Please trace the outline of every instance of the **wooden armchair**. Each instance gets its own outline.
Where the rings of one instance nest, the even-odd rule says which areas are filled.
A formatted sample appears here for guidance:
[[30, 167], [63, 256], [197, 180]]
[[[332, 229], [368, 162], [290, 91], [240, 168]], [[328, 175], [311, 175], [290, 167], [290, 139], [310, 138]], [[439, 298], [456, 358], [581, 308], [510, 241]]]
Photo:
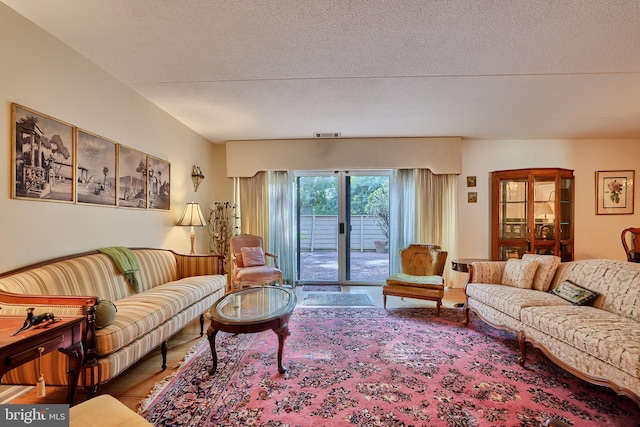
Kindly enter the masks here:
[[621, 236], [622, 243], [628, 260], [629, 262], [633, 262], [640, 263], [640, 228], [628, 228], [623, 230]]
[[398, 273], [388, 277], [383, 288], [383, 305], [386, 309], [387, 295], [436, 301], [437, 307], [437, 313], [439, 317], [444, 291], [444, 281], [443, 276], [447, 255], [446, 251], [441, 250], [440, 246], [429, 244], [412, 244], [408, 247], [400, 251], [402, 267], [402, 273]]
[[[279, 268], [277, 261], [277, 256], [263, 251], [263, 242], [262, 237], [248, 234], [242, 234], [230, 238], [231, 266], [231, 285], [233, 289], [238, 289], [246, 286], [271, 284], [276, 281], [282, 286], [282, 272]], [[268, 265], [267, 260], [271, 259], [273, 265]]]

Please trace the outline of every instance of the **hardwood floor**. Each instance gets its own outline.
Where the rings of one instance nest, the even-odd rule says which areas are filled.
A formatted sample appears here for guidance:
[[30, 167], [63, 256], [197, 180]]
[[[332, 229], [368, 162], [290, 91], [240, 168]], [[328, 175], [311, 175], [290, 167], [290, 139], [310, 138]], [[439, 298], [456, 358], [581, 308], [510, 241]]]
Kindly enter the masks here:
[[[111, 394], [132, 410], [136, 411], [140, 402], [147, 397], [154, 385], [175, 371], [176, 365], [183, 360], [185, 353], [200, 339], [199, 332], [199, 321], [194, 321], [173, 337], [168, 342], [167, 370], [161, 371], [161, 354], [159, 349], [154, 350], [137, 363], [115, 379], [99, 387], [99, 394]], [[50, 403], [64, 403], [66, 398], [66, 388], [48, 386], [46, 390], [47, 396], [43, 398], [38, 398], [34, 389], [14, 399], [9, 403], [35, 403], [39, 404]], [[387, 297], [387, 308], [408, 307], [435, 307], [435, 302], [395, 297]], [[377, 307], [382, 307], [383, 300], [380, 286], [343, 286], [343, 292], [356, 293], [368, 293], [372, 296]], [[452, 307], [456, 304], [464, 302], [464, 290], [459, 288], [448, 288], [443, 301], [443, 306]], [[76, 393], [75, 404], [86, 400], [87, 394], [83, 389], [79, 388]], [[304, 298], [305, 293], [301, 286], [296, 288], [299, 304]]]

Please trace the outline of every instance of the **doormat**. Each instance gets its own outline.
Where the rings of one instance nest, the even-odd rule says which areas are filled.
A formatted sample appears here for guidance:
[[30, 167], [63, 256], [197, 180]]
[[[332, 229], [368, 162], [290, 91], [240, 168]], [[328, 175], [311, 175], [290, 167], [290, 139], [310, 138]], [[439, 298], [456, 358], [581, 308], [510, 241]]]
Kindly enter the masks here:
[[374, 302], [369, 294], [330, 293], [314, 293], [308, 295], [304, 298], [303, 305], [306, 306], [325, 306], [340, 307], [363, 306], [375, 306]]
[[304, 285], [302, 290], [306, 292], [338, 292], [342, 291], [341, 285]]

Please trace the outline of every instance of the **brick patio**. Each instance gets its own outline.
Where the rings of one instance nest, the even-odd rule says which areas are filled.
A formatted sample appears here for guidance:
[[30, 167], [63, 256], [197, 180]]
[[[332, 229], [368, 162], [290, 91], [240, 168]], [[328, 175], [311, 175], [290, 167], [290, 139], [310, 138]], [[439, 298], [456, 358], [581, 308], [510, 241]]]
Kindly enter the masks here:
[[[350, 280], [361, 282], [382, 282], [388, 277], [389, 261], [389, 254], [369, 251], [362, 252], [358, 251], [351, 251], [351, 275]], [[321, 281], [336, 281], [338, 276], [338, 271], [337, 252], [327, 251], [320, 251], [316, 252], [302, 252], [300, 257], [301, 269], [301, 280], [306, 282]]]

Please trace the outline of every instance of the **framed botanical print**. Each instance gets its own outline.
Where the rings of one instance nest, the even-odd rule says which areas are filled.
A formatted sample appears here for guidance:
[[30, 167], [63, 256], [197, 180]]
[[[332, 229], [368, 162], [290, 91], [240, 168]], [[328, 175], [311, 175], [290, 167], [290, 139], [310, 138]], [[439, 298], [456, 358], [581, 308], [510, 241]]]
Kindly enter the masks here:
[[57, 119], [13, 103], [12, 108], [12, 172], [11, 195], [14, 198], [64, 202], [74, 202], [75, 164], [74, 153], [75, 135], [73, 126]]
[[612, 214], [634, 214], [634, 170], [622, 170], [620, 171], [596, 171], [596, 213], [599, 215]]
[[118, 145], [118, 206], [122, 207], [146, 209], [147, 205], [147, 173], [146, 154], [122, 145]]
[[155, 157], [147, 155], [147, 174], [148, 180], [147, 184], [148, 192], [148, 209], [170, 210], [170, 163]]
[[77, 135], [77, 171], [78, 177], [76, 185], [76, 192], [77, 202], [91, 204], [111, 206], [116, 206], [117, 198], [117, 144], [113, 142], [84, 130], [78, 128]]

